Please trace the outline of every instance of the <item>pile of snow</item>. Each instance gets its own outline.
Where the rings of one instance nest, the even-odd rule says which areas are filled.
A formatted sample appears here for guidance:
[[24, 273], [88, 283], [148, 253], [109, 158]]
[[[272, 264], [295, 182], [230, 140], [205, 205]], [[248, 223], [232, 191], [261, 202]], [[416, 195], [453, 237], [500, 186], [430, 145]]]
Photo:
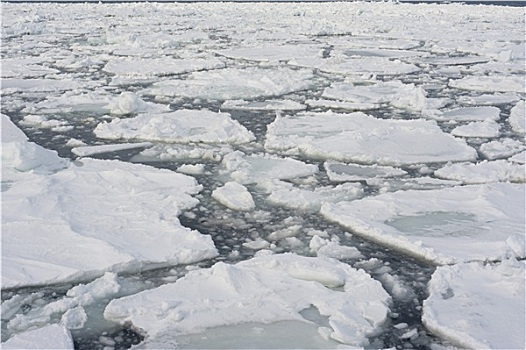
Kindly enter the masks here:
[[324, 113], [301, 113], [295, 116], [279, 117], [268, 127], [265, 148], [269, 151], [278, 152], [291, 155], [305, 155], [312, 158], [322, 158], [359, 163], [397, 166], [407, 164], [413, 164], [426, 162], [463, 161], [475, 160], [477, 156], [476, 151], [463, 141], [443, 132], [434, 121], [418, 120], [385, 120], [377, 119], [359, 112], [348, 114], [338, 114], [331, 112]]
[[277, 96], [300, 90], [304, 90], [315, 86], [314, 76], [311, 70], [295, 70], [283, 67], [276, 68], [228, 68], [217, 70], [191, 73], [188, 78], [181, 80], [168, 80], [155, 83], [150, 87], [142, 91], [143, 94], [158, 96], [172, 96], [218, 100], [243, 99], [253, 99], [263, 97]]
[[109, 122], [102, 122], [93, 130], [97, 137], [109, 139], [129, 139], [181, 143], [195, 142], [200, 143], [246, 143], [255, 139], [252, 133], [246, 129], [238, 122], [232, 119], [229, 113], [218, 113], [206, 110], [189, 110], [183, 109], [174, 112], [161, 114], [141, 114], [133, 118], [123, 119], [117, 118]]
[[512, 258], [493, 264], [487, 264], [476, 262], [439, 267], [433, 275], [428, 285], [429, 297], [423, 304], [423, 323], [431, 331], [441, 337], [462, 348], [481, 349], [519, 349], [524, 347], [526, 343], [525, 334], [525, 263]]
[[449, 264], [458, 262], [478, 260], [496, 260], [511, 254], [519, 258], [525, 258], [524, 218], [525, 206], [524, 198], [525, 186], [506, 183], [485, 184], [424, 191], [401, 191], [393, 193], [387, 193], [354, 201], [323, 205], [321, 211], [326, 219], [336, 222], [358, 234], [402, 252], [438, 264]]
[[[174, 283], [112, 301], [105, 310], [104, 317], [122, 324], [129, 323], [147, 335], [146, 346], [150, 340], [153, 344], [163, 338], [172, 339], [172, 347], [181, 335], [204, 332], [210, 328], [246, 323], [269, 324], [281, 321], [295, 321], [316, 324], [320, 337], [355, 346], [364, 346], [368, 344], [367, 337], [373, 335], [387, 318], [390, 298], [379, 282], [374, 280], [362, 270], [358, 270], [332, 259], [303, 257], [291, 254], [258, 257], [232, 265], [220, 262], [210, 268], [192, 271]], [[303, 315], [309, 311], [319, 315], [310, 321]], [[236, 338], [251, 337], [248, 333], [237, 334]], [[190, 345], [198, 347], [199, 343]]]

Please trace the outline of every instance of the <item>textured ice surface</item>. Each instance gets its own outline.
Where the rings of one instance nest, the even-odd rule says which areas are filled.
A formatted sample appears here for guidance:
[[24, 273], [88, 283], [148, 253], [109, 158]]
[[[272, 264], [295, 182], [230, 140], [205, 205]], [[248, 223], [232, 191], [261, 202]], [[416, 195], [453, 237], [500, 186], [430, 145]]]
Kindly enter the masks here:
[[[216, 256], [216, 250], [210, 238], [181, 226], [177, 217], [182, 209], [194, 206], [198, 200], [190, 197], [201, 189], [192, 178], [168, 171], [116, 161], [84, 159], [54, 173], [27, 171], [33, 169], [56, 170], [64, 167], [65, 162], [55, 154], [29, 142], [8, 142], [22, 137], [16, 133], [16, 127], [3, 118], [3, 131], [9, 136], [2, 138], [4, 150], [15, 144], [15, 150], [31, 150], [23, 153], [24, 159], [12, 158], [3, 161], [3, 174], [9, 174], [10, 185], [1, 193], [4, 206], [2, 216], [3, 231], [2, 236], [2, 287], [10, 287], [67, 281], [95, 276], [107, 270], [139, 270], [153, 263], [164, 264], [188, 263]], [[44, 157], [39, 157], [39, 152], [43, 152]]]
[[304, 154], [312, 158], [327, 158], [335, 160], [370, 164], [393, 165], [411, 164], [423, 162], [430, 162], [474, 160], [476, 156], [476, 151], [463, 142], [441, 131], [439, 127], [432, 121], [417, 120], [382, 120], [358, 112], [350, 114], [338, 114], [331, 112], [324, 113], [305, 113], [294, 116], [279, 117], [269, 126], [265, 146], [268, 151], [290, 154]]
[[268, 68], [250, 68], [245, 69], [231, 68], [202, 72], [194, 72], [186, 79], [168, 80], [155, 83], [149, 88], [142, 91], [143, 94], [151, 95], [172, 96], [221, 100], [238, 99], [248, 99], [277, 96], [299, 90], [307, 89], [314, 86], [313, 75], [310, 70], [293, 70], [289, 68], [281, 67], [272, 69]]
[[524, 185], [499, 183], [486, 185], [457, 187], [426, 191], [401, 191], [353, 201], [333, 204], [325, 204], [320, 211], [327, 219], [337, 222], [361, 235], [401, 251], [438, 264], [448, 264], [457, 262], [479, 260], [496, 260], [510, 254], [521, 258], [525, 256], [524, 227]]
[[433, 275], [428, 287], [429, 298], [424, 301], [423, 310], [423, 322], [430, 331], [450, 341], [455, 345], [463, 348], [482, 349], [516, 349], [523, 348], [526, 343], [525, 336], [525, 266], [524, 261], [517, 262], [514, 258], [493, 264], [487, 264], [476, 262], [439, 267]]
[[[168, 335], [176, 342], [179, 335], [203, 332], [210, 328], [250, 322], [269, 323], [288, 320], [312, 323], [303, 317], [301, 312], [312, 307], [328, 319], [328, 324], [318, 324], [320, 335], [347, 344], [358, 346], [367, 345], [367, 335], [373, 334], [386, 319], [390, 297], [383, 289], [380, 283], [374, 280], [362, 270], [357, 270], [335, 260], [324, 258], [310, 258], [289, 254], [258, 257], [232, 265], [219, 262], [210, 268], [189, 272], [186, 276], [172, 284], [168, 284], [155, 289], [112, 301], [105, 310], [105, 317], [122, 323], [129, 322], [144, 331], [153, 342]], [[238, 337], [247, 336], [239, 333]], [[337, 287], [342, 290], [330, 289]]]
[[231, 119], [229, 113], [218, 113], [205, 110], [189, 110], [183, 109], [174, 112], [162, 114], [142, 114], [134, 118], [124, 119], [113, 119], [110, 123], [104, 122], [99, 124], [94, 131], [97, 137], [111, 139], [129, 139], [184, 143], [194, 142], [213, 143], [245, 143], [254, 139], [253, 135], [235, 120]]
[[35, 329], [19, 334], [15, 335], [5, 342], [1, 344], [2, 349], [12, 349], [16, 350], [25, 349], [38, 349], [47, 350], [51, 349], [62, 350], [73, 350], [74, 348], [73, 340], [69, 331], [66, 327], [56, 324], [52, 324], [39, 328]]

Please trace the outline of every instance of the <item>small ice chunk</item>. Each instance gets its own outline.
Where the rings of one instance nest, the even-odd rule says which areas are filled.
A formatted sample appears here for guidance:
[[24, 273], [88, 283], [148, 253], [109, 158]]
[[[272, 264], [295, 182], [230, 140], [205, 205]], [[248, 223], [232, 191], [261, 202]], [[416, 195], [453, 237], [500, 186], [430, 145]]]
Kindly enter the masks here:
[[251, 194], [246, 187], [236, 182], [227, 182], [225, 185], [216, 189], [212, 192], [211, 196], [220, 203], [229, 208], [233, 210], [242, 211], [250, 211], [255, 209], [255, 204]]
[[190, 175], [199, 175], [204, 173], [205, 169], [205, 165], [203, 164], [183, 164], [177, 168], [177, 172]]
[[66, 328], [71, 329], [79, 329], [83, 328], [88, 319], [88, 317], [83, 307], [79, 306], [68, 310], [63, 314], [61, 318], [61, 322]]
[[435, 171], [435, 176], [449, 180], [457, 180], [467, 184], [472, 184], [496, 182], [525, 182], [526, 178], [525, 170], [523, 165], [514, 163], [504, 160], [488, 161], [486, 160], [475, 164], [473, 163], [459, 163], [447, 165]]
[[309, 245], [310, 250], [318, 256], [324, 256], [340, 260], [347, 259], [359, 259], [364, 257], [361, 253], [356, 247], [344, 246], [340, 245], [340, 243], [336, 236], [329, 240], [316, 235], [311, 238]]
[[510, 116], [508, 120], [513, 129], [514, 130], [521, 133], [526, 133], [526, 112], [525, 101], [521, 100], [512, 108], [510, 112]]
[[479, 262], [475, 262], [439, 267], [432, 276], [428, 286], [429, 297], [424, 301], [422, 321], [426, 327], [433, 333], [461, 348], [484, 349], [515, 349], [524, 348], [525, 342], [525, 313], [524, 309], [525, 291], [525, 265], [524, 261], [519, 262], [513, 258], [501, 262], [488, 264]]
[[453, 129], [451, 132], [452, 135], [460, 137], [473, 137], [494, 138], [499, 136], [500, 126], [498, 123], [490, 119], [486, 119], [485, 121], [479, 122], [472, 122], [468, 124], [459, 126]]
[[18, 350], [23, 349], [43, 349], [47, 350], [51, 349], [62, 350], [73, 350], [74, 348], [73, 340], [70, 332], [64, 325], [52, 324], [44, 327], [17, 334], [13, 336], [5, 342], [1, 344], [2, 349], [14, 349]]

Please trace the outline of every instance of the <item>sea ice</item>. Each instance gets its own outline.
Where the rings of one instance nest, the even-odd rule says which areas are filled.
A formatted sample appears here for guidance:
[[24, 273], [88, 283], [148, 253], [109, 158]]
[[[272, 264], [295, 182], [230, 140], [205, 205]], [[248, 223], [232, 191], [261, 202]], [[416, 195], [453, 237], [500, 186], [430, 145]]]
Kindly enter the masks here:
[[487, 119], [481, 122], [471, 122], [465, 125], [458, 126], [451, 131], [452, 135], [460, 137], [475, 137], [490, 138], [494, 138], [499, 136], [500, 129], [500, 125], [496, 122], [490, 119]]
[[56, 151], [46, 149], [32, 142], [29, 142], [27, 136], [12, 122], [8, 116], [1, 114], [1, 124], [2, 128], [1, 133], [2, 149], [2, 182], [13, 180], [18, 177], [18, 172], [27, 172], [31, 171], [38, 174], [48, 174], [67, 167], [69, 163], [67, 160], [59, 157]]
[[216, 189], [212, 192], [211, 196], [220, 203], [229, 208], [233, 210], [244, 211], [249, 211], [255, 209], [255, 204], [251, 194], [246, 187], [236, 182], [228, 181], [225, 185]]
[[311, 70], [294, 70], [286, 67], [268, 68], [258, 68], [250, 67], [245, 69], [233, 68], [228, 68], [217, 70], [191, 73], [187, 79], [161, 81], [154, 84], [140, 93], [157, 96], [172, 96], [218, 100], [254, 99], [256, 98], [278, 96], [300, 90], [304, 90], [315, 86], [314, 76]]
[[526, 180], [526, 176], [524, 166], [520, 164], [510, 162], [506, 160], [502, 160], [488, 161], [486, 160], [475, 164], [473, 163], [461, 163], [449, 164], [435, 171], [434, 174], [439, 178], [450, 180], [455, 180], [460, 181], [466, 184], [477, 184], [493, 182], [519, 182], [524, 183]]
[[[70, 164], [68, 168], [61, 170], [67, 163], [52, 152], [28, 142], [9, 142], [20, 137], [21, 132], [17, 133], [14, 125], [4, 115], [2, 132], [9, 137], [2, 137], [4, 155], [12, 155], [2, 162], [2, 175], [8, 173], [9, 186], [2, 190], [3, 209], [2, 218], [2, 284], [3, 288], [61, 282], [94, 277], [106, 271], [140, 270], [152, 264], [168, 265], [193, 262], [213, 257], [217, 252], [211, 239], [181, 226], [177, 217], [181, 210], [194, 206], [198, 200], [190, 196], [199, 192], [201, 188], [193, 178], [172, 172], [123, 162], [86, 159]], [[27, 172], [32, 169], [44, 169], [44, 173], [39, 171]], [[48, 176], [49, 170], [56, 171]], [[6, 148], [13, 150], [6, 154]]]
[[232, 179], [242, 184], [263, 183], [272, 180], [283, 180], [309, 176], [318, 172], [318, 168], [314, 165], [305, 163], [291, 158], [282, 158], [271, 155], [252, 155], [248, 156], [239, 151], [235, 151], [226, 155], [223, 159], [222, 164], [224, 168], [223, 173]]
[[526, 133], [526, 112], [525, 101], [521, 100], [511, 109], [510, 113], [509, 122], [513, 129], [514, 130], [521, 133]]
[[425, 191], [403, 191], [388, 193], [349, 202], [342, 202], [334, 204], [327, 203], [322, 206], [321, 212], [326, 219], [336, 222], [358, 234], [400, 251], [437, 264], [449, 264], [465, 261], [482, 260], [496, 260], [510, 254], [520, 258], [525, 258], [524, 223], [525, 202], [524, 198], [525, 188], [524, 184], [494, 183], [495, 184], [465, 186]]
[[78, 156], [83, 157], [104, 153], [113, 152], [124, 150], [140, 148], [146, 148], [152, 146], [152, 143], [148, 142], [144, 142], [140, 143], [127, 143], [106, 145], [88, 146], [84, 146], [74, 147], [71, 149], [72, 153]]
[[509, 139], [504, 139], [500, 140], [496, 140], [485, 143], [480, 146], [480, 153], [489, 160], [493, 160], [501, 158], [507, 158], [523, 151], [526, 147], [523, 142], [517, 140]]
[[469, 90], [489, 92], [509, 92], [524, 93], [525, 87], [523, 77], [510, 75], [511, 76], [469, 76], [456, 80], [451, 80], [448, 86], [460, 89]]
[[228, 113], [218, 113], [206, 110], [192, 110], [182, 109], [170, 113], [152, 114], [154, 113], [141, 114], [133, 118], [122, 119], [116, 118], [109, 122], [102, 122], [95, 128], [94, 132], [99, 138], [114, 139], [127, 139], [181, 143], [195, 142], [200, 143], [246, 143], [255, 139], [252, 133], [244, 128], [240, 123], [232, 119]]
[[64, 326], [56, 324], [51, 324], [44, 327], [27, 331], [13, 336], [5, 342], [1, 344], [2, 349], [12, 349], [16, 350], [25, 349], [38, 349], [47, 350], [51, 349], [58, 350], [74, 350], [74, 345], [73, 340], [69, 330]]
[[374, 178], [383, 178], [400, 177], [406, 175], [407, 172], [398, 168], [374, 165], [367, 166], [356, 164], [347, 164], [330, 161], [324, 163], [324, 167], [329, 178], [332, 182], [361, 181], [365, 181]]
[[393, 80], [388, 82], [379, 82], [373, 85], [355, 85], [351, 83], [334, 83], [329, 87], [325, 89], [322, 95], [322, 97], [362, 104], [374, 104], [379, 108], [383, 104], [389, 104], [394, 107], [398, 108], [418, 111], [422, 111], [426, 106], [426, 96], [425, 92], [421, 87], [417, 87], [413, 84], [405, 84], [400, 81]]
[[[317, 324], [321, 335], [349, 345], [358, 346], [368, 345], [367, 336], [374, 334], [388, 316], [390, 298], [380, 285], [362, 270], [357, 270], [335, 260], [321, 257], [311, 258], [288, 254], [262, 256], [231, 265], [220, 262], [210, 268], [192, 271], [174, 283], [110, 302], [104, 313], [106, 318], [121, 323], [130, 323], [143, 331], [151, 341], [169, 335], [174, 343], [181, 335], [203, 332], [211, 328], [253, 322], [268, 324], [285, 320], [313, 323], [302, 316], [302, 311], [313, 308], [321, 315], [318, 319], [327, 318], [327, 324]], [[243, 338], [251, 334], [237, 334], [235, 338]], [[340, 287], [338, 291], [330, 288]]]
[[225, 63], [216, 58], [204, 59], [195, 58], [189, 59], [175, 59], [172, 57], [165, 58], [145, 59], [113, 58], [104, 66], [103, 70], [118, 75], [140, 77], [160, 76], [175, 75], [194, 71], [216, 69], [225, 67]]
[[428, 162], [459, 161], [475, 160], [477, 156], [475, 150], [467, 145], [464, 141], [457, 139], [443, 132], [434, 121], [416, 120], [385, 120], [377, 119], [359, 112], [348, 114], [338, 114], [331, 112], [324, 113], [301, 113], [294, 116], [279, 117], [268, 127], [265, 148], [269, 151], [282, 153], [290, 155], [305, 155], [312, 158], [326, 158], [341, 161], [395, 166]]
[[239, 110], [247, 110], [254, 111], [261, 110], [284, 111], [290, 111], [305, 110], [306, 106], [298, 102], [290, 100], [266, 100], [262, 102], [258, 101], [232, 100], [228, 100], [223, 103], [221, 107], [222, 109]]
[[475, 262], [438, 267], [431, 279], [428, 286], [429, 297], [423, 302], [423, 314], [422, 319], [425, 326], [433, 333], [461, 348], [482, 349], [521, 349], [526, 345], [525, 334], [525, 263], [511, 258], [496, 263], [486, 264], [479, 262]]
[[268, 45], [261, 46], [236, 48], [216, 51], [219, 55], [231, 58], [264, 62], [271, 62], [275, 63], [289, 61], [295, 58], [308, 57], [322, 57], [323, 48], [314, 46], [285, 44], [285, 45], [270, 46]]
[[490, 106], [485, 106], [483, 107], [468, 107], [458, 108], [446, 111], [433, 115], [434, 119], [446, 121], [454, 121], [458, 122], [467, 121], [483, 121], [488, 120], [498, 121], [500, 113], [500, 109], [496, 107]]

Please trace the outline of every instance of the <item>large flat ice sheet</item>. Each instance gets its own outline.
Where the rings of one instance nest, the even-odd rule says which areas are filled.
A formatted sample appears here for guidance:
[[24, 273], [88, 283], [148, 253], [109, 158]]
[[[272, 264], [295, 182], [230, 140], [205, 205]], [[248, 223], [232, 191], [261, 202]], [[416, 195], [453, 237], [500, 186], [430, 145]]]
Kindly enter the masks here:
[[423, 303], [423, 322], [430, 331], [462, 348], [481, 349], [524, 349], [526, 344], [525, 333], [526, 326], [525, 321], [525, 262], [512, 259], [492, 264], [485, 264], [477, 262], [439, 267], [433, 275], [428, 287], [429, 296]]
[[417, 120], [380, 120], [362, 113], [340, 114], [327, 112], [325, 113], [304, 113], [294, 116], [278, 117], [268, 128], [267, 137], [265, 147], [268, 151], [299, 155], [305, 155], [312, 158], [324, 158], [343, 161], [372, 164], [391, 165], [395, 166], [428, 162], [467, 161], [477, 159], [476, 151], [464, 142], [445, 133], [433, 121]]
[[512, 255], [521, 258], [525, 257], [524, 219], [525, 207], [525, 186], [521, 184], [495, 183], [496, 184], [465, 186], [425, 191], [399, 191], [353, 201], [322, 205], [321, 212], [327, 219], [338, 223], [356, 233], [397, 250], [437, 264], [447, 264], [478, 260], [483, 261], [500, 259], [504, 256]]
[[[375, 333], [387, 317], [390, 298], [381, 285], [362, 270], [357, 270], [335, 260], [323, 257], [311, 258], [289, 254], [263, 256], [231, 265], [220, 262], [210, 268], [192, 271], [174, 283], [110, 302], [104, 313], [106, 318], [121, 323], [131, 322], [134, 326], [143, 330], [152, 341], [170, 335], [174, 342], [182, 335], [203, 332], [210, 328], [253, 322], [268, 324], [280, 321], [295, 321], [311, 323], [301, 313], [313, 309], [319, 312], [317, 328], [322, 337], [330, 338], [349, 345], [359, 346], [368, 345], [367, 336]], [[242, 333], [235, 336], [243, 339], [248, 334]]]

